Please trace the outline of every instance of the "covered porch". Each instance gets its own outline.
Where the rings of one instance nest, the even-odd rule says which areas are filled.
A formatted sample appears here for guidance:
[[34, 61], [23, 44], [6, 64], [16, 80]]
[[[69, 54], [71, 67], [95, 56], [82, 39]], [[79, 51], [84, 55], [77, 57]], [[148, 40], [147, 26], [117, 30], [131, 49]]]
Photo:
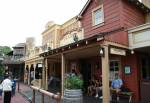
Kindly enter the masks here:
[[[60, 81], [60, 86], [59, 84], [60, 89], [59, 89], [63, 97], [64, 90], [65, 88], [64, 86], [65, 74], [71, 72], [71, 69], [74, 68], [83, 76], [84, 84], [84, 91], [82, 92], [86, 93], [89, 79], [94, 75], [97, 75], [97, 77], [100, 77], [96, 79], [102, 79], [103, 91], [102, 90], [103, 99], [103, 103], [109, 103], [110, 101], [110, 86], [109, 81], [110, 83], [110, 77], [109, 75], [113, 76], [113, 75], [116, 71], [119, 72], [121, 71], [121, 65], [120, 60], [121, 62], [121, 57], [126, 55], [126, 53], [127, 47], [119, 44], [107, 41], [104, 40], [104, 38], [97, 35], [96, 36], [86, 39], [70, 44], [66, 46], [55, 49], [41, 54], [42, 55], [39, 55], [44, 57], [45, 73], [44, 71], [43, 81], [46, 83], [43, 83], [43, 87], [47, 90], [48, 90], [48, 82], [49, 74], [50, 76], [53, 72], [56, 76], [57, 74]], [[114, 72], [110, 73], [110, 61], [115, 61], [111, 63], [113, 65], [115, 62], [118, 67], [117, 68], [117, 69], [113, 69], [113, 71]], [[115, 68], [115, 66], [111, 66], [113, 67]]]

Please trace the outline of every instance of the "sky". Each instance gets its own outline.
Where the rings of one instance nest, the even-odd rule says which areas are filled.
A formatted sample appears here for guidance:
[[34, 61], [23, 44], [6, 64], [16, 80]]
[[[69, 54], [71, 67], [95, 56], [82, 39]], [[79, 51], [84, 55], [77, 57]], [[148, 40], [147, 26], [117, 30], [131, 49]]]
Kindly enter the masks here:
[[41, 45], [42, 39], [41, 33], [44, 31], [46, 23], [49, 21], [53, 21], [58, 24], [62, 24], [71, 18], [79, 14], [82, 9], [87, 1], [88, 0], [0, 0], [0, 46], [10, 46], [10, 47], [14, 46], [18, 43], [23, 43], [25, 42], [27, 37], [34, 37], [36, 40], [36, 44], [37, 46]]

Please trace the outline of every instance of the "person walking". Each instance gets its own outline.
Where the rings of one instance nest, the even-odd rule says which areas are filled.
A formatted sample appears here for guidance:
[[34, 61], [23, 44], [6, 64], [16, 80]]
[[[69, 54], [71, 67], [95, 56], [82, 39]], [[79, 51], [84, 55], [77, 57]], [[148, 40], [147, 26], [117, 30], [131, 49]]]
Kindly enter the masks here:
[[1, 83], [4, 96], [3, 103], [10, 103], [11, 101], [11, 96], [12, 88], [12, 84], [11, 77], [9, 75], [5, 75], [5, 77], [2, 83]]
[[15, 77], [12, 81], [12, 96], [16, 95], [15, 94], [16, 88], [16, 80]]

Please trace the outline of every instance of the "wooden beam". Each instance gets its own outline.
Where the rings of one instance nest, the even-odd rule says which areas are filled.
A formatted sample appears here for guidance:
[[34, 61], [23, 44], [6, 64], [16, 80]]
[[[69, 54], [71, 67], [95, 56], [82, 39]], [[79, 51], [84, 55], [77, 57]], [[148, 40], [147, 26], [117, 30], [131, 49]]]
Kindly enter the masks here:
[[108, 44], [103, 43], [105, 44], [100, 46], [102, 47], [104, 51], [103, 50], [104, 55], [105, 56], [101, 57], [102, 61], [102, 85], [103, 83], [102, 89], [103, 99], [103, 103], [110, 103], [110, 95], [109, 80], [109, 53]]
[[46, 65], [45, 72], [45, 90], [48, 90], [48, 61], [46, 57], [45, 64]]
[[61, 93], [63, 97], [64, 91], [64, 85], [65, 79], [64, 81], [65, 69], [65, 56], [62, 52], [61, 57], [62, 62], [61, 73]]

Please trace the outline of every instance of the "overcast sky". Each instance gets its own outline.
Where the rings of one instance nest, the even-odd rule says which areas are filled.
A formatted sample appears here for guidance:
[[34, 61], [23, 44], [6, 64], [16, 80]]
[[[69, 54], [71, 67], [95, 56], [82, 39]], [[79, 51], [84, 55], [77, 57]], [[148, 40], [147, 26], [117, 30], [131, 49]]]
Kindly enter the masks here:
[[56, 23], [61, 24], [73, 17], [77, 15], [81, 10], [87, 1], [88, 0], [0, 0], [0, 45], [2, 46], [6, 45], [11, 47], [19, 43], [25, 42], [26, 38], [29, 37], [35, 37], [37, 44], [37, 45], [41, 45], [41, 34], [44, 30], [45, 28], [45, 24], [49, 21], [53, 21]]

